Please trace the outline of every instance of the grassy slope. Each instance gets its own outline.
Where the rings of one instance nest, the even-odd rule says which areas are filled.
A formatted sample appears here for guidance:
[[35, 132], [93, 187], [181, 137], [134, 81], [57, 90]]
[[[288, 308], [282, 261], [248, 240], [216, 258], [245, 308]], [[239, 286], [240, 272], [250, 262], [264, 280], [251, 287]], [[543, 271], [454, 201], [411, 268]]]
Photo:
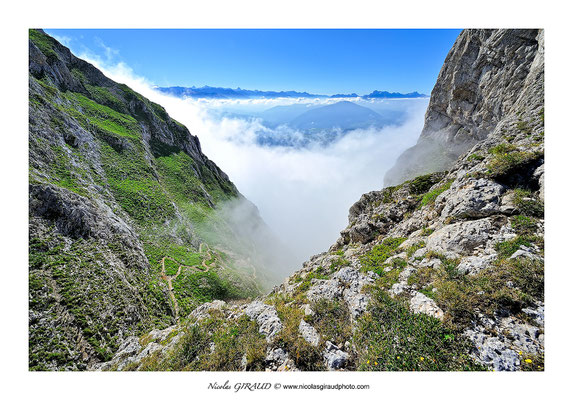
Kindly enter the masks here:
[[[200, 265], [204, 257], [212, 263], [211, 257], [199, 253], [198, 243], [202, 240], [192, 229], [194, 223], [225, 225], [213, 214], [212, 205], [239, 195], [231, 182], [218, 176], [209, 166], [194, 159], [180, 147], [166, 144], [159, 139], [143, 140], [143, 129], [158, 128], [169, 130], [181, 144], [188, 133], [180, 124], [170, 119], [162, 107], [147, 100], [124, 85], [96, 86], [81, 68], [71, 68], [71, 74], [86, 89], [83, 93], [59, 89], [49, 76], [40, 77], [30, 76], [30, 113], [38, 125], [30, 137], [30, 183], [36, 186], [54, 185], [84, 197], [103, 201], [136, 230], [149, 263], [146, 269], [134, 264], [122, 247], [121, 240], [99, 243], [92, 240], [73, 240], [70, 245], [50, 220], [30, 232], [30, 309], [58, 321], [65, 314], [72, 322], [69, 327], [30, 322], [30, 369], [77, 368], [82, 357], [71, 342], [76, 330], [80, 331], [91, 359], [107, 360], [117, 348], [118, 326], [125, 326], [125, 311], [132, 301], [139, 312], [128, 325], [128, 332], [137, 333], [172, 323], [172, 311], [160, 273], [160, 259], [169, 256], [186, 265]], [[188, 269], [173, 283], [181, 314], [187, 313], [199, 303], [217, 298], [238, 298], [257, 295], [257, 285], [233, 270], [232, 261], [222, 255], [208, 273]], [[58, 61], [57, 41], [32, 29], [29, 37], [50, 62]], [[65, 139], [79, 126], [93, 136], [90, 142], [78, 145]], [[115, 271], [115, 264], [128, 268], [127, 273]]]

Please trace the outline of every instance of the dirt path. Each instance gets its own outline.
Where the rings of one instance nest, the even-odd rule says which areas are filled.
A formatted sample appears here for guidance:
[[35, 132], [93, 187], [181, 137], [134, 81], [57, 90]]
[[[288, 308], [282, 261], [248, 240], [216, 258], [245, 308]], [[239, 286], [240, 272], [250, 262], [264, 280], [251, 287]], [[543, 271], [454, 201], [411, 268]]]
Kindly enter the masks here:
[[[200, 244], [199, 253], [202, 254], [203, 252], [203, 248], [207, 247], [206, 253], [209, 255], [209, 259], [206, 261], [203, 257], [202, 264], [203, 269], [198, 267], [194, 265], [186, 265], [179, 262], [171, 257], [166, 256], [161, 259], [161, 279], [167, 282], [169, 294], [174, 306], [175, 317], [176, 321], [179, 321], [179, 309], [177, 301], [175, 296], [173, 292], [173, 288], [172, 281], [176, 279], [180, 274], [182, 270], [182, 267], [190, 268], [198, 272], [208, 272], [212, 265], [208, 265], [207, 261], [214, 261], [214, 255], [206, 244], [202, 243]], [[166, 274], [165, 265], [165, 260], [168, 259], [178, 264], [178, 269], [176, 274], [171, 276]]]
[[183, 266], [180, 264], [177, 272], [175, 276], [170, 276], [166, 275], [165, 266], [165, 259], [167, 258], [175, 262], [178, 262], [170, 257], [166, 257], [161, 258], [161, 263], [162, 267], [161, 272], [161, 278], [167, 282], [169, 294], [174, 306], [175, 316], [176, 321], [179, 321], [179, 309], [177, 301], [173, 292], [172, 280], [176, 279], [179, 275]]

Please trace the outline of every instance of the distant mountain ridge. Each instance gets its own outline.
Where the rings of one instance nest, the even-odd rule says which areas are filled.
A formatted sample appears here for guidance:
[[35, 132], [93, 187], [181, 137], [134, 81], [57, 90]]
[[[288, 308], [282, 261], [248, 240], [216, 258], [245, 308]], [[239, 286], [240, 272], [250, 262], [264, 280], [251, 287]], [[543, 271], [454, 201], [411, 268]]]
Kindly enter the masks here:
[[385, 98], [423, 98], [429, 96], [417, 92], [417, 91], [405, 94], [397, 92], [391, 92], [375, 90], [369, 94], [360, 96], [355, 93], [347, 94], [324, 95], [320, 94], [312, 94], [307, 92], [287, 91], [270, 91], [252, 90], [237, 88], [237, 89], [206, 86], [200, 87], [191, 87], [173, 86], [171, 87], [156, 87], [155, 89], [163, 93], [172, 95], [178, 97], [231, 99], [244, 98], [346, 98], [350, 98], [359, 97], [364, 99]]

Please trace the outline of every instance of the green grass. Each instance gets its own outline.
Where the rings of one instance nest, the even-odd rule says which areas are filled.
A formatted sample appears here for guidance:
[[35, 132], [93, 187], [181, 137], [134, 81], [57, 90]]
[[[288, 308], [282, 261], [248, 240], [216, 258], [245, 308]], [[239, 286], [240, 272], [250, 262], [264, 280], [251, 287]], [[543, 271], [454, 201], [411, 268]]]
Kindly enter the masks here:
[[[237, 371], [242, 369], [241, 365], [243, 356], [246, 355], [246, 371], [264, 371], [264, 363], [266, 344], [263, 334], [258, 333], [258, 324], [244, 315], [236, 320], [226, 320], [221, 313], [214, 312], [210, 317], [193, 324], [184, 326], [181, 331], [183, 335], [174, 348], [164, 356], [160, 356], [159, 352], [154, 356], [146, 358], [142, 362], [130, 365], [127, 369], [132, 370], [139, 369], [145, 371], [170, 370], [175, 371]], [[211, 353], [211, 343], [214, 347]]]
[[493, 177], [500, 177], [508, 174], [512, 171], [518, 169], [533, 160], [539, 157], [539, 152], [519, 151], [518, 148], [510, 144], [502, 143], [490, 149], [489, 153], [493, 155], [493, 159], [487, 165], [489, 175]]
[[[442, 270], [439, 277], [432, 285], [437, 288], [435, 299], [438, 305], [445, 313], [445, 321], [457, 330], [468, 326], [479, 312], [492, 317], [503, 310], [516, 314], [520, 313], [523, 308], [534, 304], [534, 299], [543, 299], [544, 293], [544, 261], [518, 258], [514, 259], [501, 258], [490, 268], [485, 269], [474, 275], [450, 274]], [[512, 288], [507, 285], [508, 281], [513, 283]]]
[[452, 179], [446, 182], [435, 189], [425, 194], [421, 199], [420, 206], [422, 207], [431, 204], [433, 204], [435, 200], [440, 194], [449, 189], [454, 180]]
[[499, 258], [502, 259], [508, 258], [516, 252], [522, 246], [530, 247], [533, 241], [531, 237], [527, 236], [519, 236], [513, 239], [499, 243], [498, 242], [495, 246]]
[[[98, 103], [78, 93], [71, 92], [67, 92], [63, 95], [70, 103], [68, 107], [63, 106], [65, 111], [73, 117], [84, 127], [89, 130], [95, 130], [116, 135], [123, 137], [137, 139], [141, 137], [140, 128], [135, 118], [129, 115], [118, 112], [107, 106]], [[99, 89], [99, 93], [103, 93], [105, 89]]]
[[469, 162], [470, 161], [483, 161], [485, 158], [485, 156], [479, 153], [473, 153], [467, 158]]
[[[408, 247], [408, 249], [406, 251], [407, 255], [409, 258], [412, 257], [415, 252], [420, 249], [425, 247], [425, 243], [423, 241], [419, 241]], [[431, 232], [427, 234], [429, 235], [432, 233]]]
[[84, 187], [84, 184], [81, 179], [86, 177], [86, 172], [83, 170], [73, 166], [70, 157], [62, 147], [51, 144], [50, 148], [54, 156], [53, 161], [50, 165], [51, 175], [51, 181], [55, 184], [85, 197], [88, 193]]
[[311, 308], [314, 314], [305, 316], [305, 321], [312, 325], [318, 332], [321, 336], [323, 342], [328, 340], [335, 344], [344, 343], [352, 337], [352, 326], [350, 322], [350, 315], [347, 305], [342, 301], [331, 301], [324, 299], [311, 303]]
[[304, 371], [316, 371], [325, 369], [322, 353], [320, 346], [313, 346], [304, 339], [299, 331], [299, 325], [303, 315], [302, 311], [298, 305], [294, 304], [287, 304], [283, 301], [278, 301], [275, 305], [278, 314], [284, 327], [282, 329], [273, 340], [274, 347], [279, 347], [288, 352], [291, 359], [294, 361], [298, 368]]
[[544, 214], [544, 206], [542, 202], [530, 191], [525, 189], [518, 188], [514, 190], [514, 197], [513, 201], [520, 213], [526, 215], [526, 216], [543, 218]]
[[168, 276], [172, 276], [176, 275], [179, 268], [179, 264], [172, 260], [168, 258], [167, 257], [164, 261], [165, 269], [165, 274]]
[[51, 62], [55, 61], [58, 58], [54, 48], [56, 41], [52, 38], [39, 32], [34, 29], [29, 29], [29, 38], [39, 49], [47, 58]]
[[114, 193], [115, 198], [125, 211], [139, 223], [143, 225], [159, 222], [162, 222], [175, 216], [175, 210], [166, 194], [158, 183], [150, 180], [139, 180], [125, 179], [120, 181], [112, 180], [108, 181]]
[[[84, 86], [88, 91], [90, 95], [91, 100], [101, 105], [106, 106], [112, 109], [120, 114], [126, 115], [130, 112], [127, 107], [122, 100], [115, 94], [111, 92], [109, 88], [91, 85], [85, 82]], [[78, 70], [76, 69], [78, 77], [82, 78], [83, 74]]]
[[532, 131], [530, 126], [528, 122], [521, 120], [519, 120], [515, 125], [518, 130], [522, 133], [526, 134], [530, 134]]
[[362, 271], [373, 271], [379, 275], [383, 275], [383, 264], [390, 256], [394, 254], [396, 249], [407, 239], [405, 238], [387, 238], [380, 244], [375, 246], [367, 253], [360, 257], [360, 261], [362, 266]]
[[407, 305], [398, 300], [392, 300], [383, 289], [376, 288], [373, 294], [373, 299], [366, 314], [359, 319], [354, 339], [354, 343], [358, 351], [358, 370], [365, 371], [414, 371], [467, 370], [481, 370], [481, 367], [473, 362], [469, 355], [470, 345], [462, 336], [446, 328], [439, 320], [424, 314], [414, 314], [410, 312]]
[[[109, 271], [110, 249], [97, 241], [77, 240], [67, 245], [59, 236], [50, 234], [42, 238], [31, 238], [29, 247], [30, 269], [29, 289], [30, 293], [30, 309], [44, 316], [61, 316], [57, 325], [47, 326], [30, 321], [29, 331], [30, 361], [30, 369], [69, 368], [75, 369], [79, 367], [74, 360], [74, 356], [79, 356], [74, 349], [79, 331], [89, 346], [87, 351], [93, 351], [99, 361], [108, 361], [118, 348], [117, 332], [124, 328], [126, 333], [140, 334], [154, 327], [165, 327], [169, 320], [167, 299], [161, 291], [157, 291], [153, 284], [157, 284], [158, 279], [143, 275], [121, 277]], [[145, 319], [137, 318], [126, 319], [129, 309], [136, 304], [151, 313]], [[115, 250], [115, 257], [121, 258], [121, 250]], [[137, 288], [137, 296], [133, 296], [133, 287]], [[102, 318], [102, 314], [108, 315]]]
[[537, 230], [537, 223], [535, 219], [524, 215], [517, 215], [511, 217], [511, 224], [512, 228], [517, 234], [522, 235], [534, 234]]

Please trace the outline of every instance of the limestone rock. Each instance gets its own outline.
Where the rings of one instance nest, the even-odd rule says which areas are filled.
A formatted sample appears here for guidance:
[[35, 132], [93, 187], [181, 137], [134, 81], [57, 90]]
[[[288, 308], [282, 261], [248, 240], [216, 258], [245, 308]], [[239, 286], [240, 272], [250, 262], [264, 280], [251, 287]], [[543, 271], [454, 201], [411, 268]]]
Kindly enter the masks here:
[[320, 336], [314, 327], [306, 322], [302, 318], [299, 325], [299, 331], [304, 339], [313, 346], [318, 346], [320, 340]]
[[334, 370], [338, 370], [344, 368], [346, 364], [350, 357], [348, 353], [343, 351], [338, 347], [329, 341], [327, 341], [325, 346], [325, 350], [323, 354], [325, 361], [326, 366], [330, 371]]
[[245, 310], [245, 314], [258, 323], [259, 327], [259, 332], [265, 336], [268, 342], [271, 342], [275, 335], [279, 333], [282, 328], [282, 324], [275, 308], [260, 301], [256, 301], [249, 304]]
[[414, 296], [410, 300], [410, 310], [415, 313], [423, 313], [438, 319], [443, 319], [444, 313], [437, 305], [434, 300], [426, 296], [422, 293], [416, 292]]
[[[442, 217], [466, 217], [475, 218], [486, 217], [500, 212], [500, 207], [501, 197], [505, 189], [503, 186], [491, 180], [483, 179], [460, 180], [453, 183], [449, 190], [441, 195], [445, 201], [441, 214]], [[439, 203], [438, 198], [435, 203]]]

